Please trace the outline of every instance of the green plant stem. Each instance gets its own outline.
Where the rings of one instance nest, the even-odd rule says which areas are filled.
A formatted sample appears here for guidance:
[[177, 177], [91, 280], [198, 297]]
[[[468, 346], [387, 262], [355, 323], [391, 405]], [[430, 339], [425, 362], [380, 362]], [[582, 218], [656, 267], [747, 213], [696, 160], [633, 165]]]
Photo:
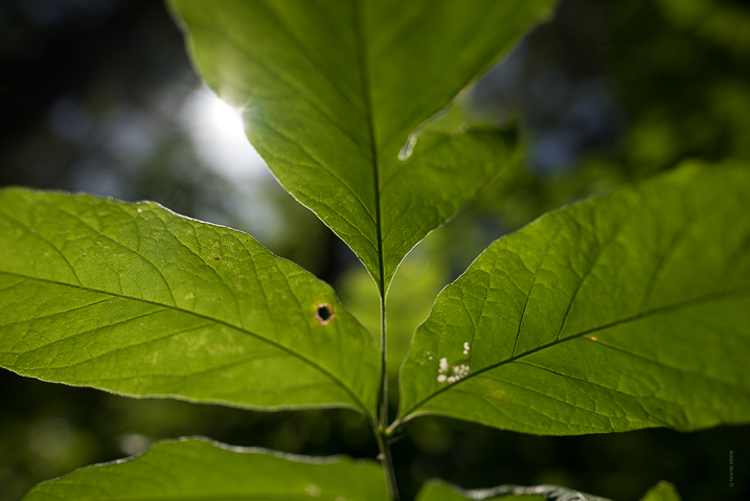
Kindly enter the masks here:
[[386, 323], [385, 298], [381, 295], [380, 307], [381, 311], [381, 324], [380, 328], [381, 334], [381, 383], [379, 409], [380, 413], [379, 420], [380, 429], [385, 429], [388, 425], [388, 381], [387, 358], [387, 346]]
[[382, 464], [388, 480], [388, 487], [391, 498], [395, 501], [399, 501], [399, 497], [390, 447], [386, 430], [388, 423], [388, 381], [387, 358], [387, 343], [385, 298], [382, 292], [380, 297], [381, 323], [380, 329], [381, 335], [381, 378], [379, 414], [379, 423], [375, 432], [376, 438], [378, 442]]
[[386, 473], [388, 488], [390, 496], [393, 501], [399, 501], [399, 497], [398, 488], [395, 475], [395, 471], [392, 460], [392, 456], [388, 439], [385, 434], [385, 430], [381, 427], [375, 433], [380, 451], [380, 457], [383, 468]]

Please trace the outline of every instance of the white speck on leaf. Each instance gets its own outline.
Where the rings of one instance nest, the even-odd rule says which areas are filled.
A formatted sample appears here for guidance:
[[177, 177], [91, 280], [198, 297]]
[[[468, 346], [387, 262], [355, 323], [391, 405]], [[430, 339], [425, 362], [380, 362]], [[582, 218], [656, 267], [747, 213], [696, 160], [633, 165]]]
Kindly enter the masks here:
[[[470, 371], [470, 366], [467, 364], [458, 364], [450, 368], [450, 375], [445, 375], [448, 370], [447, 359], [441, 359], [441, 366], [437, 380], [440, 383], [446, 382], [450, 384], [457, 382], [468, 375]], [[443, 360], [445, 360], [445, 363], [443, 367]]]
[[446, 357], [444, 357], [440, 359], [439, 364], [439, 372], [443, 373], [447, 371], [448, 369], [448, 362]]
[[453, 368], [453, 373], [456, 378], [456, 380], [460, 379], [468, 375], [470, 371], [470, 366], [467, 364], [460, 364]]
[[321, 491], [320, 487], [314, 484], [310, 483], [305, 487], [305, 491], [309, 496], [314, 497], [319, 497], [321, 493]]

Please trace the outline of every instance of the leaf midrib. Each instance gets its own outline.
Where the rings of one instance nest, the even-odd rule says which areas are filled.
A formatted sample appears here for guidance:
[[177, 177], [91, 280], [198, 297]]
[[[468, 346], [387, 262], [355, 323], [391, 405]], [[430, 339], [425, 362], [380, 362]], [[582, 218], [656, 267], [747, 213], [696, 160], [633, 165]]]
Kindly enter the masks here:
[[112, 292], [99, 290], [83, 286], [37, 277], [4, 271], [0, 271], [0, 274], [40, 282], [72, 288], [85, 291], [134, 301], [152, 305], [190, 315], [237, 330], [288, 353], [309, 365], [330, 379], [350, 396], [355, 403], [359, 406], [366, 416], [372, 419], [368, 409], [357, 395], [338, 377], [311, 359], [279, 343], [262, 336], [261, 334], [251, 331], [244, 327], [232, 324], [232, 323], [172, 305]]
[[488, 366], [471, 373], [453, 384], [448, 385], [434, 392], [420, 401], [403, 414], [399, 421], [405, 422], [415, 410], [422, 406], [435, 397], [444, 392], [453, 389], [458, 385], [476, 376], [502, 366], [512, 363], [546, 349], [587, 335], [654, 315], [678, 309], [698, 303], [708, 302], [730, 296], [739, 296], [750, 294], [750, 287], [711, 294], [684, 301], [634, 315], [572, 335], [560, 340], [556, 340], [518, 355]]
[[370, 145], [373, 173], [375, 208], [375, 221], [379, 272], [378, 283], [381, 299], [385, 297], [385, 275], [383, 249], [383, 240], [380, 191], [379, 164], [379, 157], [375, 133], [375, 127], [370, 85], [370, 75], [368, 65], [366, 42], [367, 36], [365, 32], [362, 11], [362, 1], [358, 1], [355, 5], [353, 10], [357, 47], [357, 60], [361, 81]]

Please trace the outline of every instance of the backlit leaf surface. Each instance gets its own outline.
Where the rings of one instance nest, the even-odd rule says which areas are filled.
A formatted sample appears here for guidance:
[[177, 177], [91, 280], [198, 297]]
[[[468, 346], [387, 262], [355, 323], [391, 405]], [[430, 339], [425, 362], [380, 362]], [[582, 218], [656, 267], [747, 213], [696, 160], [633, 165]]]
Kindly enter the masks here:
[[232, 447], [202, 439], [191, 438], [158, 443], [141, 455], [122, 461], [86, 467], [58, 479], [39, 484], [25, 497], [24, 501], [58, 501], [62, 499], [84, 501], [167, 501], [180, 500], [203, 501], [260, 500], [382, 501], [388, 498], [382, 469], [376, 462], [355, 462], [348, 458], [309, 458], [266, 452], [261, 450]]
[[[49, 381], [94, 387], [132, 396], [160, 396], [254, 408], [346, 406], [371, 414], [375, 406], [379, 373], [378, 346], [375, 338], [342, 307], [330, 287], [296, 265], [270, 253], [247, 234], [179, 216], [152, 202], [132, 204], [92, 197], [12, 189], [0, 191], [0, 341], [0, 365], [18, 373]], [[317, 309], [325, 303], [335, 314], [325, 326], [316, 318]]]
[[494, 242], [459, 279], [440, 293], [430, 317], [419, 327], [401, 374], [401, 417], [407, 419], [422, 413], [437, 413], [522, 432], [559, 435], [621, 431], [660, 426], [683, 430], [750, 421], [750, 379], [745, 368], [750, 355], [750, 169], [738, 165], [709, 167], [690, 165], [657, 179], [545, 215], [523, 229]]
[[410, 156], [398, 157], [419, 125], [447, 106], [460, 90], [498, 59], [535, 20], [547, 15], [554, 0], [415, 0], [341, 0], [235, 1], [169, 0], [174, 12], [184, 25], [192, 57], [202, 77], [221, 98], [242, 109], [247, 135], [283, 186], [324, 221], [355, 251], [384, 293], [402, 257], [430, 231], [447, 220], [496, 174], [513, 149], [514, 139], [496, 129], [462, 128], [454, 133], [428, 132], [420, 136]]

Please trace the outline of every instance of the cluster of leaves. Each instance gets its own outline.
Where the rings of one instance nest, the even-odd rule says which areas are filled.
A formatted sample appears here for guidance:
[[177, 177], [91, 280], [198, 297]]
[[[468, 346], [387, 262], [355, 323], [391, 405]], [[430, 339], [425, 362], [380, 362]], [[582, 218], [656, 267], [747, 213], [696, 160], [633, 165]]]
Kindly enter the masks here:
[[[374, 335], [343, 307], [330, 287], [296, 265], [273, 255], [247, 234], [179, 216], [152, 202], [132, 204], [88, 196], [9, 189], [0, 193], [0, 365], [19, 374], [67, 384], [94, 387], [134, 397], [166, 397], [262, 410], [343, 406], [360, 412], [371, 424], [381, 447], [384, 466], [342, 458], [322, 461], [228, 447], [198, 438], [159, 443], [135, 460], [87, 468], [33, 489], [27, 499], [115, 499], [126, 490], [133, 499], [258, 496], [375, 500], [397, 497], [388, 441], [400, 427], [423, 414], [438, 414], [525, 433], [556, 435], [614, 432], [657, 426], [688, 430], [749, 421], [750, 387], [741, 367], [750, 350], [750, 219], [750, 170], [743, 164], [688, 164], [666, 175], [546, 215], [516, 233], [497, 240], [458, 279], [439, 294], [429, 318], [416, 330], [399, 377], [400, 405], [396, 420], [389, 422], [385, 323], [387, 290], [402, 260], [423, 237], [450, 218], [499, 172], [516, 149], [514, 132], [456, 119], [448, 107], [461, 91], [501, 57], [530, 25], [551, 13], [552, 0], [293, 2], [171, 0], [170, 5], [184, 28], [198, 72], [222, 99], [242, 109], [247, 135], [282, 185], [329, 226], [355, 252], [379, 287], [381, 336]], [[426, 485], [420, 500], [501, 498], [598, 499], [554, 486], [505, 486], [484, 491], [460, 491], [438, 482]], [[661, 483], [645, 499], [677, 499], [672, 487]]]

